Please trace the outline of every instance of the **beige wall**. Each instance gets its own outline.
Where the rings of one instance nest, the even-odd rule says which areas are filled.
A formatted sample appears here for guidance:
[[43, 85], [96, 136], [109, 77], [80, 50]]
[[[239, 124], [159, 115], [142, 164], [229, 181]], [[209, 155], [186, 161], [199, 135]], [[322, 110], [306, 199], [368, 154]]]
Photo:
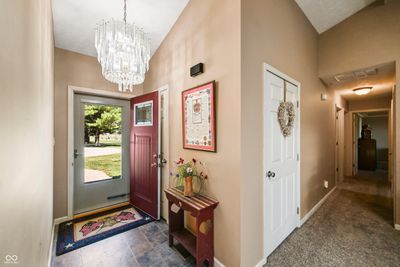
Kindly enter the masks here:
[[[317, 54], [318, 34], [293, 0], [270, 1], [256, 0], [242, 1], [242, 42], [241, 125], [241, 210], [241, 266], [253, 266], [263, 258], [263, 160], [263, 133], [262, 128], [263, 108], [263, 77], [262, 66], [263, 62], [268, 63], [301, 83], [301, 148], [301, 213], [302, 217], [330, 191], [335, 184], [334, 175], [334, 97], [330, 92], [327, 101], [320, 101], [321, 93], [326, 92], [323, 85], [318, 78], [318, 67]], [[330, 188], [325, 190], [322, 183], [325, 179], [329, 181]]]
[[384, 97], [382, 98], [378, 98], [362, 100], [356, 100], [348, 101], [348, 110], [351, 111], [360, 111], [364, 110], [381, 109], [390, 109], [391, 107], [391, 98]]
[[[187, 159], [194, 157], [203, 161], [207, 164], [209, 175], [209, 182], [207, 186], [208, 194], [217, 198], [221, 202], [215, 211], [215, 252], [218, 259], [227, 266], [239, 266], [240, 257], [239, 218], [241, 217], [240, 210], [239, 168], [240, 152], [240, 0], [204, 0], [202, 1], [190, 1], [185, 9], [151, 60], [150, 68], [144, 84], [144, 91], [149, 92], [165, 85], [169, 85], [170, 103], [170, 163], [182, 156]], [[217, 86], [217, 153], [202, 152], [182, 149], [181, 102], [181, 91], [212, 80], [216, 80]], [[195, 78], [191, 78], [189, 72], [190, 67], [202, 61], [205, 65], [205, 73]]]
[[53, 43], [51, 7], [50, 0], [31, 1], [21, 0], [0, 0], [0, 32], [2, 36], [0, 54], [0, 139], [2, 143], [0, 153], [1, 170], [0, 179], [0, 265], [3, 266], [6, 255], [18, 255], [18, 266], [40, 267], [47, 266], [51, 238], [52, 226], [53, 196], [52, 192], [53, 182]]
[[[118, 87], [104, 79], [101, 72], [101, 67], [96, 58], [57, 48], [55, 50], [54, 70], [55, 88], [54, 96], [55, 106], [54, 127], [55, 137], [54, 160], [54, 218], [58, 218], [67, 216], [67, 188], [68, 183], [67, 174], [67, 124], [68, 86], [76, 86], [118, 92]], [[138, 94], [141, 93], [134, 91]]]
[[[319, 41], [319, 77], [323, 77], [376, 65], [383, 63], [396, 61], [396, 66], [397, 88], [400, 88], [400, 16], [400, 1], [388, 1], [387, 5], [375, 5], [354, 15], [321, 35]], [[400, 105], [400, 94], [395, 93], [395, 125], [394, 134], [395, 138], [395, 173], [396, 177], [395, 186], [395, 223], [400, 225], [400, 141], [396, 141], [400, 139], [400, 108], [396, 107]]]

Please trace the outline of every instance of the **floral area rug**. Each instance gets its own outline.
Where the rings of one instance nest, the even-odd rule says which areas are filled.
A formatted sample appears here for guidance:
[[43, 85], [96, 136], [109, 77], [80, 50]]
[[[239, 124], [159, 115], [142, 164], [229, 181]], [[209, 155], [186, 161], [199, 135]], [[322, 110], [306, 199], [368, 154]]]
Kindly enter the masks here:
[[82, 247], [104, 239], [140, 226], [152, 221], [154, 221], [146, 214], [137, 210], [131, 206], [126, 206], [116, 209], [96, 214], [66, 222], [59, 225], [56, 251], [56, 255], [58, 256]]

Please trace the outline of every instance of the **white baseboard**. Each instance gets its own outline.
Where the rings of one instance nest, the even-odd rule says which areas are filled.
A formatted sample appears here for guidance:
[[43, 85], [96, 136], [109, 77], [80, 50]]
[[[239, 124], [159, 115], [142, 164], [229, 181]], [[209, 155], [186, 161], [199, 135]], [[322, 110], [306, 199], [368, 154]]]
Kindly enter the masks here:
[[267, 258], [265, 258], [263, 259], [254, 266], [256, 267], [263, 267], [267, 262]]
[[399, 224], [395, 224], [395, 230], [400, 230], [400, 225]]
[[67, 216], [63, 216], [65, 217], [62, 217], [54, 219], [54, 224], [57, 225], [59, 224], [67, 221], [71, 219]]
[[48, 262], [47, 266], [50, 267], [51, 267], [52, 260], [52, 256], [54, 241], [55, 224], [53, 222], [52, 227], [51, 239], [48, 255]]
[[217, 267], [227, 267], [222, 263], [218, 260], [218, 259], [214, 257], [214, 266]]
[[317, 211], [328, 198], [335, 190], [336, 189], [336, 185], [332, 190], [323, 197], [310, 211], [302, 218], [300, 222], [300, 226], [301, 226]]

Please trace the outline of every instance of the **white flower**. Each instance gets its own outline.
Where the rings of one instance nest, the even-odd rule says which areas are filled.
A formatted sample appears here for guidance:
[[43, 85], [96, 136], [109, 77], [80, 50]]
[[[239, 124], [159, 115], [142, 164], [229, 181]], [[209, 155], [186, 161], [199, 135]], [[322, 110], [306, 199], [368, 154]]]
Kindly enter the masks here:
[[189, 175], [190, 174], [193, 172], [193, 169], [189, 167], [186, 169], [186, 171]]

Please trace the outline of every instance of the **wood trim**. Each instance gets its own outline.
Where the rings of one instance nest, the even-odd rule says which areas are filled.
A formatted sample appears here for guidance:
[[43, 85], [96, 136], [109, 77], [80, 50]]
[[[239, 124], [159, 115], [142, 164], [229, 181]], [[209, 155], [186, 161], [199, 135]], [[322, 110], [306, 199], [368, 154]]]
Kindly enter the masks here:
[[117, 204], [110, 206], [98, 209], [91, 211], [78, 214], [73, 216], [73, 219], [78, 219], [87, 216], [102, 212], [114, 209], [125, 206], [129, 205], [129, 204], [128, 200], [127, 202], [123, 202], [119, 204]]

